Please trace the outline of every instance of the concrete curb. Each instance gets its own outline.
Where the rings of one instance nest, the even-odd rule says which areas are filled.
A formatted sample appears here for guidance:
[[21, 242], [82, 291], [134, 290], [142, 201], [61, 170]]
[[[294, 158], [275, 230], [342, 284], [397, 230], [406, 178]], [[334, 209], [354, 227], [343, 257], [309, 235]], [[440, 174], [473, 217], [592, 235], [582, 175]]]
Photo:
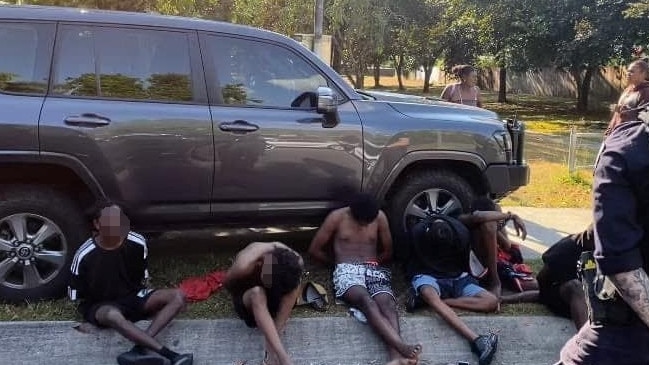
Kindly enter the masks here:
[[[111, 330], [96, 331], [90, 334], [84, 334], [73, 329], [77, 322], [2, 322], [0, 326], [0, 341], [3, 351], [2, 364], [57, 365], [115, 364], [117, 355], [130, 348], [130, 343]], [[386, 358], [385, 348], [369, 327], [349, 317], [328, 317], [324, 318], [296, 318], [289, 320], [284, 337], [285, 344], [297, 365], [384, 365]], [[231, 365], [236, 364], [259, 365], [262, 357], [261, 335], [257, 330], [246, 328], [242, 321], [231, 319], [217, 320], [176, 320], [157, 337], [171, 349], [181, 352], [194, 352], [195, 364]], [[521, 316], [513, 317], [491, 316], [464, 316], [464, 320], [478, 333], [493, 331], [499, 333], [500, 339], [498, 352], [492, 364], [514, 364], [545, 365], [554, 363], [563, 344], [575, 331], [571, 322], [561, 318], [542, 316]], [[419, 364], [439, 365], [455, 364], [459, 361], [468, 361], [472, 364], [477, 364], [477, 358], [471, 354], [468, 343], [436, 317], [424, 315], [402, 319], [402, 334], [406, 341], [422, 343], [424, 350]], [[139, 322], [140, 326], [146, 326], [147, 322]]]

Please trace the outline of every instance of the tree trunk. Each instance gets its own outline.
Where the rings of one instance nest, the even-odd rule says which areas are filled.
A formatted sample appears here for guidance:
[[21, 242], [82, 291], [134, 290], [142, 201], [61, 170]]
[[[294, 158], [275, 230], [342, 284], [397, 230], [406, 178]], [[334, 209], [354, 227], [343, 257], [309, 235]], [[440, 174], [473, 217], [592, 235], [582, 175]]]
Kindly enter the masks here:
[[504, 67], [500, 67], [499, 70], [499, 85], [498, 102], [501, 103], [507, 103], [506, 90], [506, 68]]
[[403, 69], [403, 65], [404, 59], [403, 55], [399, 55], [395, 57], [395, 63], [399, 90], [401, 91], [405, 90], [403, 83], [402, 75]]
[[342, 67], [342, 48], [341, 44], [340, 37], [335, 34], [332, 38], [332, 45], [333, 43], [332, 52], [332, 63], [331, 65], [334, 70], [340, 74], [343, 72]]
[[581, 110], [580, 108], [582, 98], [581, 94], [583, 90], [582, 91], [582, 87], [581, 70], [578, 68], [573, 68], [570, 68], [569, 72], [572, 77], [574, 82], [575, 82], [577, 94], [577, 110]]
[[365, 73], [362, 70], [358, 71], [357, 69], [356, 75], [356, 79], [354, 83], [356, 89], [364, 89], [364, 77]]
[[373, 73], [374, 79], [374, 87], [377, 88], [381, 86], [380, 83], [380, 64], [379, 62], [375, 62], [374, 65]]
[[423, 65], [424, 71], [424, 82], [423, 93], [429, 93], [430, 89], [430, 77], [432, 73], [432, 62], [428, 62]]
[[596, 69], [592, 67], [588, 67], [583, 78], [582, 83], [579, 87], [580, 89], [578, 100], [577, 111], [588, 111], [588, 106], [589, 96], [592, 78]]

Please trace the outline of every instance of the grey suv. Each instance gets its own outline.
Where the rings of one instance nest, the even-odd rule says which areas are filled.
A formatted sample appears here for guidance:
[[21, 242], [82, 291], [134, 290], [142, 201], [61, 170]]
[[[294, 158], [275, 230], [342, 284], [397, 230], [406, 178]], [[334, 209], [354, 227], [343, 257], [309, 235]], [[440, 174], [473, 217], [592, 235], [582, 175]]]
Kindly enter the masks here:
[[74, 250], [88, 236], [88, 221], [83, 213], [99, 199], [108, 197], [127, 208], [136, 229], [150, 232], [206, 226], [219, 226], [318, 223], [330, 209], [340, 204], [348, 192], [367, 191], [375, 195], [387, 210], [395, 237], [402, 240], [412, 222], [432, 212], [466, 208], [473, 197], [488, 194], [498, 198], [528, 183], [529, 172], [521, 157], [523, 144], [517, 121], [503, 122], [491, 111], [425, 99], [384, 93], [359, 93], [316, 56], [294, 40], [268, 31], [226, 23], [143, 14], [45, 7], [0, 6], [0, 298], [9, 301], [55, 297], [62, 293]]

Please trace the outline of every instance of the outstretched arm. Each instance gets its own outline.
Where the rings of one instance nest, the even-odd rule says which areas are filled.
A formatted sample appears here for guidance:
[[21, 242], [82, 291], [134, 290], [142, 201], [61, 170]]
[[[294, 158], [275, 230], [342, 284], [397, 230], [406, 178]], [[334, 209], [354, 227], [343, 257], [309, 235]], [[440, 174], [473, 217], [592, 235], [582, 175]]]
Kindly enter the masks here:
[[380, 210], [378, 218], [378, 235], [380, 240], [381, 246], [381, 252], [379, 256], [379, 261], [382, 265], [388, 262], [392, 259], [393, 248], [391, 235], [388, 221], [386, 215]]
[[525, 225], [522, 219], [515, 214], [508, 212], [506, 213], [494, 211], [476, 211], [470, 214], [464, 214], [459, 217], [459, 220], [467, 226], [473, 226], [484, 223], [503, 220], [512, 220], [518, 236], [525, 240], [527, 233]]
[[331, 258], [326, 249], [332, 237], [334, 236], [341, 219], [342, 219], [342, 210], [335, 210], [328, 215], [324, 222], [315, 235], [310, 245], [308, 252], [313, 258], [322, 263], [329, 264], [333, 262], [333, 258]]

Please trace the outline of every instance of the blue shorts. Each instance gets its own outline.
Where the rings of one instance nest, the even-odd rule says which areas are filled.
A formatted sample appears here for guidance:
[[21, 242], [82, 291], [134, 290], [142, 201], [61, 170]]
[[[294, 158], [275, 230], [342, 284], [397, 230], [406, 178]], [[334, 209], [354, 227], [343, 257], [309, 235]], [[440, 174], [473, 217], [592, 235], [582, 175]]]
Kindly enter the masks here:
[[450, 298], [469, 297], [473, 297], [487, 290], [478, 285], [478, 281], [467, 273], [464, 273], [455, 278], [438, 278], [428, 275], [415, 275], [412, 280], [412, 286], [419, 295], [421, 286], [429, 285], [433, 287], [442, 299]]

